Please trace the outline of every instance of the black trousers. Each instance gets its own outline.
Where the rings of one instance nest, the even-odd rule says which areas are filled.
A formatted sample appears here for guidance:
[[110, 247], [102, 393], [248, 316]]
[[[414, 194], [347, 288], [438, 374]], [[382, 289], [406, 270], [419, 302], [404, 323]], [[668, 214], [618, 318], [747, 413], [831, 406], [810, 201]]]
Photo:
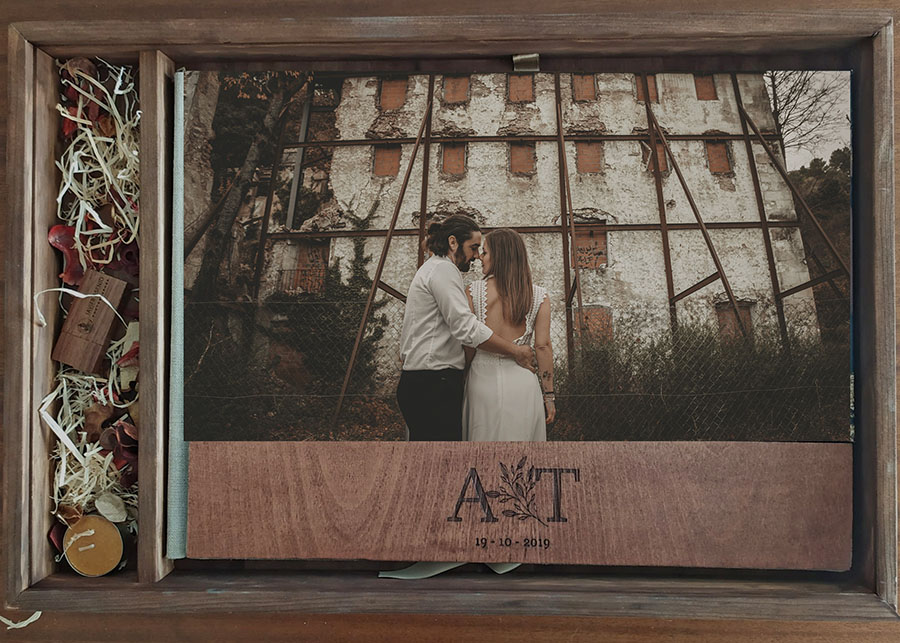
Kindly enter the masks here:
[[462, 437], [462, 407], [464, 392], [464, 371], [456, 369], [446, 369], [434, 371], [402, 371], [397, 391], [398, 404], [408, 428], [410, 441], [460, 441]]

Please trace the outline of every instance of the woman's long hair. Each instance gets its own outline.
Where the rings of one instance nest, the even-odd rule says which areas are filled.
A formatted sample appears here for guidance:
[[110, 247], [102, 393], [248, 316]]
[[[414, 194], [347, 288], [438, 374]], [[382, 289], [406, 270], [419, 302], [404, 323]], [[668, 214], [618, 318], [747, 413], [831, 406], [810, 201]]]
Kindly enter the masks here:
[[507, 228], [499, 228], [485, 235], [484, 243], [488, 246], [491, 257], [488, 276], [492, 276], [502, 303], [503, 316], [510, 323], [518, 325], [524, 323], [533, 303], [532, 279], [525, 245], [521, 236], [514, 230]]

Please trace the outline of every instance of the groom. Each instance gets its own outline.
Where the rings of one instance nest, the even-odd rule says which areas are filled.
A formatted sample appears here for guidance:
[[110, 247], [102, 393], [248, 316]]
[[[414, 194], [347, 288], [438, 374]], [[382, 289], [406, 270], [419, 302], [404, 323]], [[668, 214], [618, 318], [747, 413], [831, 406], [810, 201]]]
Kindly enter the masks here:
[[401, 359], [403, 363], [397, 394], [398, 403], [408, 428], [410, 441], [460, 441], [462, 436], [462, 412], [465, 359], [463, 345], [513, 357], [519, 365], [534, 372], [531, 347], [515, 344], [494, 334], [492, 330], [478, 321], [470, 309], [464, 289], [461, 272], [467, 272], [473, 260], [478, 259], [482, 236], [478, 224], [470, 217], [459, 214], [429, 225], [426, 244], [432, 255], [418, 270], [409, 288], [401, 336]]

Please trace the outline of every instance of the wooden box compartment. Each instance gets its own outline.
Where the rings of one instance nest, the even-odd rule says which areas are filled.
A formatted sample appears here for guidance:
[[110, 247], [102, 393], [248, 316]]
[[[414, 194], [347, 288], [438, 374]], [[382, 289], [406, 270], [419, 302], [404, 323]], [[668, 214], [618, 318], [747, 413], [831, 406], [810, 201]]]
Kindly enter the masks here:
[[[9, 62], [10, 105], [6, 170], [9, 183], [3, 520], [6, 549], [5, 603], [20, 608], [101, 611], [243, 611], [472, 613], [822, 619], [841, 618], [894, 618], [897, 605], [897, 508], [895, 400], [893, 173], [893, 46], [890, 14], [882, 11], [806, 11], [772, 16], [749, 35], [741, 30], [761, 17], [755, 13], [570, 15], [368, 18], [341, 17], [339, 11], [300, 22], [259, 20], [238, 25], [218, 20], [161, 20], [157, 22], [25, 22], [10, 27]], [[540, 50], [543, 70], [576, 72], [582, 65], [600, 71], [745, 71], [772, 68], [853, 69], [855, 183], [856, 323], [858, 424], [854, 453], [854, 566], [848, 573], [757, 573], [722, 570], [557, 568], [519, 577], [455, 576], [389, 586], [375, 577], [373, 563], [233, 562], [184, 561], [175, 566], [164, 557], [167, 324], [170, 218], [171, 78], [177, 64], [220, 65], [225, 61], [348, 69], [371, 68], [508, 71], [510, 54]], [[55, 222], [56, 59], [76, 55], [98, 55], [139, 65], [141, 104], [141, 306], [141, 340], [140, 534], [137, 570], [92, 580], [56, 570], [46, 536], [50, 523], [48, 491], [51, 432], [38, 421], [36, 401], [46, 392], [54, 371], [49, 355], [61, 320], [54, 310], [43, 329], [33, 323], [33, 293], [56, 285], [60, 266], [43, 233]], [[127, 602], [115, 598], [128, 591]]]

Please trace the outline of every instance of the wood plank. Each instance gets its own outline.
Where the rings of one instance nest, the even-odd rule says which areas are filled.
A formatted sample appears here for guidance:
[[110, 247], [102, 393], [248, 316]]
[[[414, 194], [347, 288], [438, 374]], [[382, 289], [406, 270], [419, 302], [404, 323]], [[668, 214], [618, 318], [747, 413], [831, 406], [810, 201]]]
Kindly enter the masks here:
[[[379, 579], [374, 572], [354, 573], [305, 572], [287, 575], [279, 572], [244, 572], [240, 575], [215, 573], [173, 574], [155, 585], [135, 585], [132, 578], [77, 579], [64, 575], [54, 575], [22, 594], [18, 603], [22, 609], [37, 609], [52, 603], [58, 610], [104, 612], [104, 620], [118, 613], [157, 609], [167, 612], [170, 619], [179, 614], [210, 610], [245, 613], [263, 611], [281, 614], [274, 621], [289, 617], [290, 613], [394, 613], [398, 619], [402, 614], [490, 614], [511, 616], [517, 614], [568, 616], [642, 616], [651, 613], [660, 618], [770, 618], [798, 620], [896, 619], [894, 613], [873, 594], [839, 581], [776, 581], [759, 579], [748, 581], [696, 578], [649, 578], [612, 574], [590, 577], [580, 574], [539, 575], [522, 569], [499, 578], [491, 573], [477, 573], [474, 565], [441, 576], [415, 582]], [[117, 600], [127, 590], [128, 601]]]
[[6, 218], [6, 247], [4, 317], [5, 340], [4, 344], [5, 359], [3, 432], [4, 436], [3, 536], [5, 544], [5, 586], [7, 599], [13, 598], [30, 584], [30, 507], [31, 491], [30, 432], [32, 413], [31, 377], [32, 315], [32, 230], [31, 226], [34, 110], [34, 48], [10, 27], [8, 36], [9, 52], [8, 102], [9, 108], [6, 168], [8, 199], [7, 212], [16, 214]]
[[[224, 44], [159, 44], [158, 49], [181, 64], [198, 61], [216, 61], [225, 65], [236, 59], [253, 62], [278, 61], [295, 58], [303, 59], [316, 57], [320, 60], [346, 60], [354, 58], [367, 62], [375, 58], [408, 58], [433, 56], [434, 49], [427, 45], [403, 42], [377, 41], [351, 44], [352, 53], [348, 53], [348, 44], [296, 42], [289, 45], [258, 43], [244, 45]], [[740, 56], [762, 56], [772, 52], [773, 42], [759, 38], [743, 38], [737, 37], [709, 38], [697, 37], [684, 42], [670, 38], [658, 39], [653, 38], [613, 40], [566, 40], [540, 42], [542, 56], [570, 57], [579, 55], [596, 56], [602, 51], [614, 56], [659, 56], [661, 49], [670, 57], [696, 57], [709, 55]], [[850, 48], [859, 42], [860, 37], [856, 35], [841, 37], [814, 37], [804, 36], [783, 36], [777, 45], [777, 51], [797, 59], [807, 52]], [[464, 41], [440, 44], [452, 48], [454, 56], [476, 57], [495, 56], [507, 63], [510, 52], [534, 47], [534, 40], [516, 41]], [[68, 57], [91, 53], [119, 61], [133, 59], [141, 45], [130, 43], [119, 45], [49, 45], [44, 49], [53, 56]], [[622, 68], [611, 60], [594, 71], [608, 71]], [[655, 64], [652, 71], [660, 71]], [[630, 65], [627, 71], [634, 71]]]
[[171, 217], [172, 87], [174, 63], [158, 51], [144, 51], [140, 55], [141, 159], [141, 269], [139, 275], [140, 301], [140, 393], [139, 504], [140, 526], [138, 545], [138, 569], [140, 582], [156, 582], [172, 570], [172, 562], [165, 558], [163, 534], [166, 452], [168, 350], [168, 287], [171, 250], [169, 225]]
[[340, 44], [344, 51], [365, 43], [412, 43], [417, 46], [453, 44], [442, 48], [468, 52], [490, 44], [529, 42], [534, 50], [550, 53], [547, 47], [574, 41], [605, 42], [604, 51], [612, 55], [640, 46], [639, 41], [649, 39], [654, 44], [671, 40], [726, 39], [732, 43], [731, 51], [742, 51], [741, 42], [782, 41], [786, 39], [811, 40], [817, 37], [868, 38], [891, 20], [890, 11], [823, 9], [814, 13], [804, 10], [764, 12], [754, 10], [717, 12], [661, 11], [646, 14], [607, 12], [569, 14], [416, 16], [368, 16], [309, 14], [299, 17], [283, 17], [279, 20], [252, 18], [241, 19], [174, 19], [157, 17], [152, 21], [91, 20], [25, 21], [14, 24], [24, 37], [39, 46], [95, 43], [99, 45], [140, 45], [152, 43], [156, 46], [198, 43], [219, 44]]
[[[648, 641], [687, 642], [728, 641], [732, 643], [756, 643], [762, 640], [783, 643], [808, 643], [813, 640], [833, 643], [895, 643], [898, 629], [893, 622], [855, 622], [811, 621], [797, 622], [748, 620], [726, 621], [712, 619], [663, 621], [645, 617], [598, 617], [458, 615], [312, 614], [217, 614], [206, 616], [180, 614], [161, 619], [148, 614], [108, 615], [99, 620], [95, 615], [66, 612], [45, 613], [41, 619], [26, 629], [15, 632], [16, 641], [50, 641], [58, 638], [58, 633], [71, 628], [96, 642], [119, 641], [124, 627], [135, 640], [158, 640], [177, 632], [178, 641], [207, 641], [213, 631], [217, 642], [257, 640], [264, 631], [266, 642], [297, 641], [358, 641], [368, 643], [392, 643], [400, 638], [431, 643], [458, 643], [466, 641], [490, 641], [494, 643], [520, 643], [525, 632], [529, 642], [595, 643], [598, 639], [620, 643], [644, 643]], [[19, 612], [17, 617], [23, 619], [30, 615]]]
[[[852, 445], [819, 443], [693, 443], [689, 442], [503, 443], [439, 443], [191, 442], [190, 449], [188, 504], [188, 556], [192, 558], [308, 558], [469, 561], [734, 568], [846, 570], [850, 564]], [[499, 463], [513, 467], [524, 455], [523, 474], [532, 466], [545, 470], [533, 488], [534, 515], [524, 519], [501, 514], [514, 504], [486, 498], [482, 505], [479, 491], [502, 490]], [[238, 509], [239, 518], [223, 520]]]
[[[51, 515], [51, 469], [50, 453], [57, 441], [51, 429], [42, 422], [37, 411], [43, 397], [54, 389], [57, 366], [51, 359], [51, 352], [61, 327], [62, 316], [56, 293], [49, 293], [38, 299], [47, 323], [45, 327], [33, 326], [32, 357], [31, 445], [31, 512], [30, 527], [31, 565], [30, 584], [35, 583], [52, 573], [56, 568], [46, 535], [55, 520]], [[59, 75], [53, 58], [38, 50], [35, 55], [33, 227], [31, 234], [33, 241], [32, 287], [35, 292], [60, 286], [59, 275], [63, 268], [58, 253], [47, 242], [48, 230], [58, 222], [56, 198], [59, 188], [60, 174], [55, 164], [59, 151], [57, 144], [61, 118], [55, 108], [59, 92]]]
[[874, 415], [876, 466], [875, 549], [875, 577], [877, 594], [896, 610], [898, 606], [898, 524], [896, 390], [897, 383], [895, 274], [894, 185], [895, 175], [893, 137], [894, 128], [893, 29], [889, 24], [873, 37], [873, 75], [872, 82], [874, 117], [871, 124], [874, 133], [873, 150], [873, 205], [874, 233], [872, 263], [876, 271], [874, 289], [874, 342], [875, 362], [870, 375], [877, 387]]

